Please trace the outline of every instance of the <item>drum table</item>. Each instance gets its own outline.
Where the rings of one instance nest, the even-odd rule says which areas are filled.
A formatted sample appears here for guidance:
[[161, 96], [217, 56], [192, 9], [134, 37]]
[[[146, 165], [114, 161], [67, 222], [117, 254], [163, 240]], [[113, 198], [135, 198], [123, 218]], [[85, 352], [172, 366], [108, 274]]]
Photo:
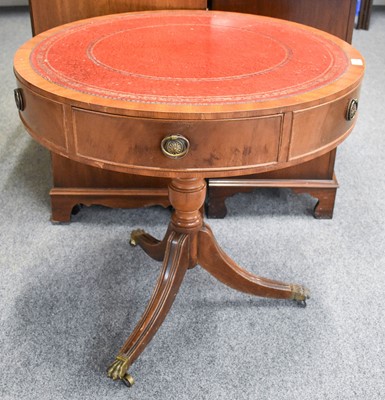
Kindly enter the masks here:
[[17, 51], [14, 62], [18, 86], [15, 97], [21, 120], [30, 134], [44, 146], [62, 156], [99, 168], [148, 176], [172, 178], [169, 188], [169, 198], [174, 210], [166, 235], [161, 242], [140, 229], [131, 233], [131, 244], [140, 246], [151, 257], [164, 263], [158, 281], [143, 316], [108, 370], [108, 376], [130, 385], [134, 382], [127, 371], [149, 342], [167, 315], [187, 270], [198, 264], [226, 285], [253, 295], [281, 299], [292, 299], [304, 304], [310, 293], [301, 285], [283, 283], [253, 275], [233, 262], [218, 245], [210, 228], [204, 223], [201, 211], [206, 192], [205, 178], [225, 177], [269, 171], [302, 163], [330, 151], [346, 138], [353, 128], [364, 67], [363, 57], [347, 43], [321, 31], [293, 23], [254, 15], [204, 11], [161, 11], [113, 15], [80, 21], [53, 29], [31, 39]]

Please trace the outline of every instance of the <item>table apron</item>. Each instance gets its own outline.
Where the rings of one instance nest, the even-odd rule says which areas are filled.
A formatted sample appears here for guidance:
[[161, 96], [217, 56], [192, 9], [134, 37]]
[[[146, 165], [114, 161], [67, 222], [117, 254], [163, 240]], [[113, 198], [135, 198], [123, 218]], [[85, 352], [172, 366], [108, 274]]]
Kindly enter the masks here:
[[[347, 121], [346, 112], [350, 100], [359, 96], [359, 86], [350, 92], [329, 102], [301, 110], [289, 111], [247, 118], [206, 120], [174, 120], [132, 117], [116, 114], [99, 112], [58, 101], [43, 96], [18, 82], [22, 91], [25, 107], [20, 113], [20, 117], [30, 134], [44, 146], [59, 154], [92, 166], [123, 172], [162, 177], [188, 176], [217, 177], [267, 171], [273, 169], [282, 168], [312, 159], [329, 151], [338, 145], [352, 130], [355, 120]], [[185, 157], [175, 159], [167, 157], [161, 150], [161, 143], [164, 138], [171, 135], [180, 135], [186, 138], [191, 145]]]

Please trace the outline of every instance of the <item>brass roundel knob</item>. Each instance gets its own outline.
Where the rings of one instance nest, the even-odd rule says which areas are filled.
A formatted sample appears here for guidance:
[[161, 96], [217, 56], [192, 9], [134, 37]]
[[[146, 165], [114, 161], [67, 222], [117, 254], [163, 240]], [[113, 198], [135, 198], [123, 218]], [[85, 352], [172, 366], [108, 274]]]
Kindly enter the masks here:
[[24, 102], [23, 96], [22, 94], [22, 90], [19, 88], [15, 89], [14, 90], [14, 97], [16, 105], [19, 111], [23, 111], [25, 107]]
[[188, 139], [183, 136], [179, 135], [172, 135], [164, 138], [161, 143], [161, 149], [164, 155], [168, 157], [176, 159], [184, 157], [188, 153], [190, 145]]
[[358, 99], [351, 99], [348, 105], [347, 111], [346, 114], [346, 119], [349, 121], [353, 120], [355, 116], [358, 109]]

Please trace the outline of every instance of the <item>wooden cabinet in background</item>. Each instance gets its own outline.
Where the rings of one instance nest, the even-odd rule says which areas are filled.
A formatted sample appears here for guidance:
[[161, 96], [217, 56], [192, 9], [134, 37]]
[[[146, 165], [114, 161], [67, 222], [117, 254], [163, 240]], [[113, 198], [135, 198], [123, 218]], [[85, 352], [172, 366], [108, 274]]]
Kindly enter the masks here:
[[207, 0], [112, 0], [29, 0], [31, 17], [32, 29], [34, 35], [54, 27], [70, 22], [82, 19], [110, 14], [137, 11], [168, 9], [206, 9], [207, 5]]
[[211, 9], [218, 10], [240, 12], [262, 15], [289, 20], [311, 26], [322, 30], [341, 38], [350, 43], [352, 39], [354, 24], [354, 19], [356, 8], [356, 0], [211, 0]]
[[[207, 215], [213, 218], [223, 218], [227, 212], [225, 204], [225, 199], [239, 192], [246, 192], [258, 187], [268, 187], [289, 188], [299, 193], [307, 193], [319, 200], [313, 212], [316, 218], [332, 218], [336, 193], [338, 185], [334, 172], [334, 166], [336, 154], [336, 149], [323, 156], [297, 166], [276, 171], [272, 173], [259, 174], [228, 179], [209, 179], [208, 184]], [[211, 0], [211, 8], [216, 10], [251, 13], [289, 20], [318, 28], [339, 37], [347, 42], [351, 42], [354, 26], [354, 20], [357, 0], [225, 0]]]
[[[159, 9], [204, 9], [208, 7], [217, 10], [243, 12], [270, 16], [290, 20], [319, 28], [350, 42], [352, 38], [356, 0], [210, 0], [128, 0], [29, 0], [30, 6], [32, 29], [34, 35], [56, 26], [84, 18], [114, 13]], [[165, 206], [169, 205], [167, 194], [168, 179], [134, 176], [87, 166], [52, 153], [53, 188], [50, 193], [52, 209], [52, 220], [60, 222], [69, 221], [73, 207], [79, 204], [91, 205], [95, 204], [123, 208], [147, 206], [156, 204]], [[224, 217], [226, 213], [225, 199], [235, 193], [249, 191], [256, 187], [287, 187], [299, 192], [306, 192], [319, 199], [314, 216], [321, 218], [332, 218], [335, 196], [338, 185], [334, 175], [335, 149], [325, 155], [303, 164], [270, 173], [249, 176], [238, 179], [208, 179], [207, 213], [209, 217]]]

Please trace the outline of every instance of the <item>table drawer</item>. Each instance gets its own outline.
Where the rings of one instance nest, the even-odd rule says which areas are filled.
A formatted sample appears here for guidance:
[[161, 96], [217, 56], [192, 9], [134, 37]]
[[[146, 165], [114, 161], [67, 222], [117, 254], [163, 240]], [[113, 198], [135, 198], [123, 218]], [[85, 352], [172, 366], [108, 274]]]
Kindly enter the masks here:
[[305, 157], [313, 157], [323, 150], [327, 150], [336, 147], [349, 134], [355, 123], [357, 118], [347, 119], [347, 110], [351, 101], [359, 98], [360, 86], [351, 92], [331, 102], [299, 111], [294, 111], [293, 116], [292, 133], [289, 156], [289, 161], [301, 160]]
[[[226, 120], [197, 120], [181, 121], [134, 118], [73, 108], [73, 128], [76, 158], [101, 165], [118, 167], [119, 169], [156, 171], [165, 173], [173, 171], [214, 171], [262, 165], [275, 164], [278, 160], [283, 116], [279, 114], [266, 117]], [[161, 149], [161, 140], [170, 135], [181, 135], [189, 141], [190, 145], [188, 152], [183, 158], [173, 159], [166, 156]]]
[[21, 120], [30, 134], [43, 145], [54, 151], [65, 154], [68, 150], [68, 144], [65, 127], [64, 105], [60, 103], [39, 95], [19, 84], [18, 89], [23, 102], [22, 110], [19, 110]]

